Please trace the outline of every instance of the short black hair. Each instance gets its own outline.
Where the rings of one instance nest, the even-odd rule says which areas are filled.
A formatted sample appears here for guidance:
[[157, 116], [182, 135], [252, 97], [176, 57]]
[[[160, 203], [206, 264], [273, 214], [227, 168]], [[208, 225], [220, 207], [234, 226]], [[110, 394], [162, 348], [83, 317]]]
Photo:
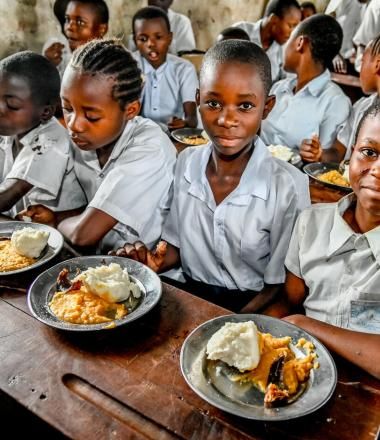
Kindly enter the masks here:
[[115, 83], [112, 92], [112, 96], [119, 104], [121, 109], [124, 110], [127, 104], [140, 99], [142, 88], [142, 78], [141, 71], [131, 53], [118, 39], [95, 39], [76, 49], [70, 61], [69, 67], [82, 73], [93, 75], [99, 74], [113, 76]]
[[301, 3], [300, 8], [309, 8], [313, 10], [314, 14], [318, 13], [317, 12], [316, 7], [313, 2], [309, 1], [304, 1], [306, 2]]
[[161, 18], [166, 24], [169, 33], [171, 30], [169, 19], [167, 13], [162, 9], [158, 7], [154, 6], [149, 6], [147, 7], [142, 8], [136, 12], [132, 19], [132, 31], [134, 35], [135, 33], [135, 22], [138, 20], [148, 20]]
[[355, 133], [354, 144], [355, 145], [356, 145], [359, 133], [365, 121], [369, 118], [380, 118], [380, 99], [378, 96], [377, 98], [373, 104], [365, 111], [362, 117], [359, 122], [358, 126]]
[[320, 63], [325, 67], [329, 67], [333, 59], [339, 52], [342, 44], [343, 36], [343, 32], [341, 26], [332, 16], [324, 14], [316, 14], [306, 19], [299, 24], [296, 29], [295, 32], [296, 37], [301, 36], [306, 36], [310, 43], [311, 53], [314, 60]]
[[60, 82], [59, 72], [56, 68], [48, 59], [41, 55], [31, 51], [21, 51], [7, 57], [0, 61], [0, 72], [9, 75], [13, 75], [21, 77], [26, 81], [30, 89], [33, 102], [37, 105], [43, 106], [46, 105], [55, 105], [59, 102]]
[[220, 35], [223, 36], [223, 39], [236, 39], [250, 41], [250, 38], [247, 32], [242, 29], [238, 27], [227, 27], [220, 32], [218, 36]]
[[53, 6], [53, 11], [63, 30], [63, 28], [65, 21], [65, 17], [66, 11], [68, 4], [72, 1], [76, 1], [81, 3], [93, 5], [95, 11], [98, 17], [100, 24], [108, 24], [109, 20], [109, 10], [107, 5], [104, 0], [56, 0]]
[[264, 16], [269, 16], [273, 14], [281, 18], [292, 8], [300, 9], [299, 3], [295, 0], [270, 0], [266, 7], [265, 11]]
[[203, 75], [209, 66], [215, 66], [219, 64], [230, 63], [235, 63], [249, 64], [256, 68], [259, 75], [263, 83], [264, 90], [266, 96], [268, 95], [272, 84], [271, 73], [271, 67], [269, 59], [264, 50], [255, 43], [247, 41], [230, 39], [223, 41], [217, 43], [207, 51], [204, 57], [200, 73], [200, 82], [201, 84]]

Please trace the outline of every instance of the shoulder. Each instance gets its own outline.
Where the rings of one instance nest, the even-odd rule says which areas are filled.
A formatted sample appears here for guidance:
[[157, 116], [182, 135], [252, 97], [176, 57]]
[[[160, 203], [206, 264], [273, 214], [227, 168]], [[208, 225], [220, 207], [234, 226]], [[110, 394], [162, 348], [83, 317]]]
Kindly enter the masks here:
[[62, 153], [67, 153], [69, 149], [70, 145], [70, 139], [67, 130], [59, 123], [57, 119], [53, 117], [47, 123], [40, 126], [36, 132], [35, 136], [31, 137], [30, 144], [32, 146], [41, 145], [43, 149], [47, 150], [47, 149], [51, 150], [58, 149]]
[[[199, 176], [199, 165], [202, 161], [205, 155], [210, 154], [210, 143], [202, 146], [187, 147], [178, 155], [176, 167], [176, 172], [181, 175], [187, 170], [187, 173], [189, 173], [194, 177]], [[191, 165], [196, 164], [196, 167]]]
[[303, 210], [299, 215], [297, 223], [298, 233], [302, 235], [306, 233], [311, 237], [315, 237], [320, 233], [324, 234], [328, 234], [333, 222], [337, 203], [318, 203], [320, 204], [315, 204]]
[[270, 94], [274, 94], [287, 90], [289, 86], [289, 84], [292, 80], [292, 78], [286, 78], [275, 82], [272, 86], [270, 92]]
[[294, 190], [298, 192], [301, 188], [308, 188], [308, 179], [307, 175], [303, 173], [294, 166], [287, 162], [278, 158], [272, 157], [272, 164], [273, 174], [276, 180], [276, 182], [279, 188], [286, 188]]
[[190, 24], [191, 26], [191, 22], [190, 20], [186, 15], [176, 12], [171, 9], [169, 9], [168, 12], [168, 17], [170, 22], [172, 23], [172, 21], [180, 22], [187, 25]]
[[368, 108], [374, 103], [378, 96], [377, 93], [372, 94], [372, 95], [360, 98], [353, 106], [353, 110], [356, 112], [357, 111], [364, 111]]

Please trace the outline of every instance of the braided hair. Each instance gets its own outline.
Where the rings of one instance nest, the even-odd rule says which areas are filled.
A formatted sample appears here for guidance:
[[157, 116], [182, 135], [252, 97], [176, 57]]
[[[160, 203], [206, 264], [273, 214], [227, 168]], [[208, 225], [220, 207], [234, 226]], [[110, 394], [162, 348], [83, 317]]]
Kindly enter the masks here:
[[127, 104], [139, 99], [142, 91], [142, 78], [141, 71], [132, 55], [118, 39], [95, 39], [78, 48], [74, 52], [70, 62], [70, 68], [86, 74], [90, 74], [94, 76], [98, 74], [112, 76], [115, 81], [112, 91], [112, 96], [119, 104], [121, 109], [124, 110]]
[[372, 57], [375, 57], [380, 55], [380, 34], [370, 42], [370, 52]]
[[375, 119], [376, 118], [380, 118], [380, 98], [377, 98], [373, 104], [365, 111], [358, 125], [355, 135], [354, 144], [356, 145], [359, 133], [364, 123], [367, 119], [371, 118]]

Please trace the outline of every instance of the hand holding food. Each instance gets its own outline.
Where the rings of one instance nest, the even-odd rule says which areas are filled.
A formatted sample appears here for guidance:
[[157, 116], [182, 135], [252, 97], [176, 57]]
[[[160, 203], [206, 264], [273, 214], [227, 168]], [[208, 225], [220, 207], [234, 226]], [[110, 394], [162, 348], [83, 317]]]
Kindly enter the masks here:
[[62, 60], [62, 53], [64, 48], [63, 44], [59, 42], [55, 42], [45, 50], [44, 55], [50, 61], [56, 66], [59, 65]]
[[40, 223], [55, 227], [56, 221], [55, 213], [51, 210], [45, 206], [40, 204], [35, 205], [30, 205], [27, 209], [22, 211], [17, 214], [16, 219], [22, 221], [31, 221], [36, 223]]
[[323, 151], [319, 138], [317, 134], [313, 134], [310, 139], [304, 139], [300, 147], [300, 154], [304, 162], [317, 162], [321, 160]]
[[174, 116], [170, 122], [169, 120], [168, 127], [171, 130], [183, 128], [186, 126], [186, 122], [182, 119], [175, 117]]

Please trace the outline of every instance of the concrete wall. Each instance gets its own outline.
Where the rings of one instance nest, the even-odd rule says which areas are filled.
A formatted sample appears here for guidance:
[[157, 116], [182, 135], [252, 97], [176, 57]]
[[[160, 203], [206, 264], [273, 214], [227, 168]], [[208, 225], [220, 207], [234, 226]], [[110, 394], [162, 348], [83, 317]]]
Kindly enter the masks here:
[[[0, 58], [19, 50], [28, 49], [40, 51], [45, 40], [50, 37], [59, 34], [60, 30], [52, 11], [53, 0], [0, 0], [0, 27], [1, 31], [0, 46]], [[185, 14], [191, 18], [199, 49], [207, 49], [212, 43], [220, 30], [239, 20], [255, 21], [261, 16], [266, 0], [174, 0], [172, 8], [177, 11]], [[129, 35], [131, 18], [137, 9], [146, 5], [146, 0], [107, 0], [110, 10], [110, 31], [108, 35]], [[328, 0], [315, 0], [314, 2], [321, 12], [325, 6]]]

